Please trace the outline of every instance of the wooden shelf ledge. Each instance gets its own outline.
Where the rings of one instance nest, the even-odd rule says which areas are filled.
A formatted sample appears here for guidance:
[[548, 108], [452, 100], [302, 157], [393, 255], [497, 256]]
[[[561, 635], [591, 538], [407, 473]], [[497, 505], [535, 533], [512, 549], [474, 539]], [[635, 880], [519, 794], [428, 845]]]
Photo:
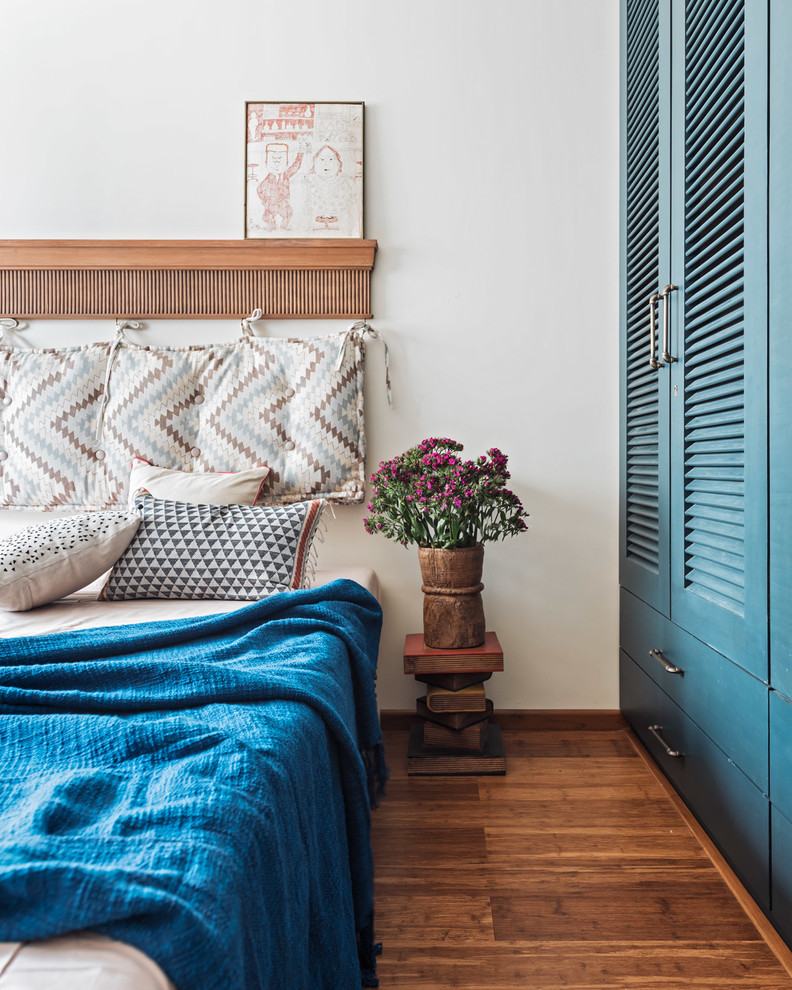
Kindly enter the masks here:
[[265, 318], [371, 318], [370, 279], [377, 243], [374, 239], [320, 239], [164, 240], [0, 240], [0, 315], [22, 319], [49, 318], [240, 318], [261, 307]]

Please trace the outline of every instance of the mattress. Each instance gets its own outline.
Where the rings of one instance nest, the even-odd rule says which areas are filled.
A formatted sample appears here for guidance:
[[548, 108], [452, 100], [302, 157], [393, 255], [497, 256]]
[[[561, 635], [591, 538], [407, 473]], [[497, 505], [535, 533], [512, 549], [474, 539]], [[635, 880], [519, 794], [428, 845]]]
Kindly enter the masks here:
[[[158, 600], [147, 599], [109, 602], [98, 600], [97, 596], [105, 580], [101, 579], [75, 594], [56, 602], [23, 612], [0, 612], [0, 638], [32, 636], [106, 626], [111, 626], [216, 614], [235, 610], [247, 603], [234, 600]], [[347, 578], [358, 582], [381, 601], [380, 583], [375, 572], [369, 568], [348, 566], [329, 569], [317, 569], [312, 585], [318, 586], [340, 578]]]
[[[0, 943], [0, 990], [174, 990], [173, 985], [155, 963], [134, 947], [94, 933], [74, 933], [73, 935], [26, 943]], [[34, 636], [74, 630], [215, 614], [240, 608], [244, 602], [215, 600], [149, 600], [106, 602], [96, 599], [103, 581], [99, 581], [66, 599], [25, 612], [0, 612], [0, 637]], [[359, 566], [317, 570], [312, 584], [319, 586], [340, 578], [357, 581], [380, 601], [380, 587], [377, 575], [370, 569]]]
[[73, 935], [29, 943], [0, 943], [0, 986], [5, 990], [175, 990], [157, 965], [136, 948], [106, 937], [89, 933], [76, 933]]

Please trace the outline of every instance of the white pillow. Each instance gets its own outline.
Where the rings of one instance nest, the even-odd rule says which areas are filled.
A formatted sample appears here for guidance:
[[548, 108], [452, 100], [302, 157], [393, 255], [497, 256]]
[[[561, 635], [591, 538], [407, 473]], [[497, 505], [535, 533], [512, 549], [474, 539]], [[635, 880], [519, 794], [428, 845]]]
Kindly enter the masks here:
[[68, 595], [98, 578], [116, 562], [126, 549], [139, 527], [141, 517], [132, 511], [103, 511], [59, 517], [47, 523], [28, 527], [0, 542], [0, 610], [23, 611]]
[[270, 473], [270, 468], [266, 466], [235, 472], [195, 472], [159, 467], [139, 457], [132, 459], [129, 492], [129, 504], [131, 508], [138, 493], [145, 492], [158, 499], [196, 504], [208, 504], [223, 505], [232, 504], [255, 505]]

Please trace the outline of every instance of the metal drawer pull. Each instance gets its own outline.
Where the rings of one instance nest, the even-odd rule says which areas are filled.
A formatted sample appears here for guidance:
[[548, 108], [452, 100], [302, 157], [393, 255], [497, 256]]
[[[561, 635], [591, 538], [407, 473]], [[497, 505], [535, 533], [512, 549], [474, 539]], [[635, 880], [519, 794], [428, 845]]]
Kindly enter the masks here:
[[658, 725], [648, 725], [648, 731], [655, 737], [665, 750], [667, 756], [674, 758], [681, 758], [684, 754], [680, 751], [672, 749], [663, 738], [661, 734], [662, 730], [662, 726]]
[[668, 349], [669, 343], [668, 308], [668, 296], [670, 292], [678, 289], [678, 286], [669, 283], [663, 289], [661, 293], [663, 301], [663, 337], [662, 344], [663, 348], [662, 357], [662, 361], [668, 364], [675, 362], [677, 359], [671, 356]]
[[658, 661], [669, 674], [684, 674], [684, 670], [670, 662], [663, 654], [661, 649], [653, 649], [649, 651], [649, 656]]
[[661, 362], [657, 361], [656, 356], [656, 305], [661, 296], [658, 292], [651, 296], [649, 301], [650, 315], [650, 358], [649, 362], [651, 367], [656, 370], [661, 367]]

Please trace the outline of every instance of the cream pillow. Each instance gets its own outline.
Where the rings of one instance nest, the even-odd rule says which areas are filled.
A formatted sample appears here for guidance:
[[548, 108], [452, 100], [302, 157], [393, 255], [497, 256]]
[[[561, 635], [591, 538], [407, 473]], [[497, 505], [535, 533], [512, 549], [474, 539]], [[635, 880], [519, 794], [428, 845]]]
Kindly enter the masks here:
[[113, 565], [128, 547], [140, 524], [140, 515], [131, 511], [103, 511], [59, 517], [47, 523], [28, 527], [0, 542], [0, 610], [23, 611], [55, 600], [78, 590], [98, 578]]
[[259, 498], [271, 469], [266, 466], [235, 472], [195, 472], [159, 467], [139, 457], [132, 459], [129, 492], [129, 504], [131, 508], [138, 493], [145, 492], [158, 499], [195, 504], [207, 504], [224, 505], [231, 504], [254, 505]]

